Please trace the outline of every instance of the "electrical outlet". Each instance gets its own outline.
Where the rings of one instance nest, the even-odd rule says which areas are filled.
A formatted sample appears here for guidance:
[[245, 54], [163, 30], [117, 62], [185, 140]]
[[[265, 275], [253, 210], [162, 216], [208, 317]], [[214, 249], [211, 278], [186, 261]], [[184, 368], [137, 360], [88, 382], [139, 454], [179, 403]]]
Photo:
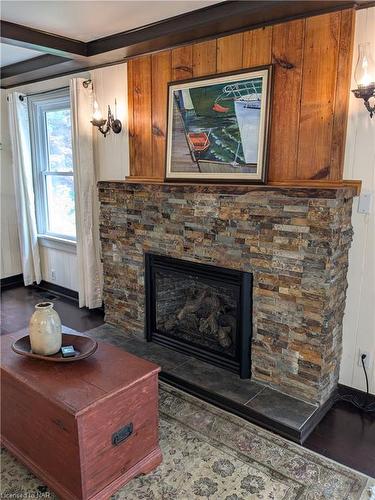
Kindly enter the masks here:
[[370, 353], [367, 351], [359, 350], [358, 357], [358, 366], [362, 367], [362, 362], [361, 357], [364, 353], [366, 356], [364, 360], [364, 364], [367, 371], [368, 369], [369, 371], [371, 362], [370, 356]]
[[369, 214], [371, 213], [372, 199], [372, 193], [368, 191], [362, 191], [359, 197], [358, 206], [358, 213], [363, 214]]
[[52, 281], [56, 281], [56, 274], [55, 270], [51, 270], [51, 279]]

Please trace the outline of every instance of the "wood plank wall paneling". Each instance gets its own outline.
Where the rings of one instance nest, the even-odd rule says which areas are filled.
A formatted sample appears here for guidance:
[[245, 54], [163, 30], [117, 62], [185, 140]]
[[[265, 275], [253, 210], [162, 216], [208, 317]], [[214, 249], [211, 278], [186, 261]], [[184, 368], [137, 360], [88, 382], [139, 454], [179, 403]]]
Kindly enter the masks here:
[[216, 39], [204, 42], [193, 44], [193, 77], [199, 77], [216, 73], [217, 69], [217, 44]]
[[217, 39], [217, 73], [239, 70], [243, 68], [242, 60], [243, 56], [243, 33], [238, 33], [230, 36], [222, 37]]
[[307, 178], [320, 179], [330, 178], [330, 165], [331, 145], [333, 126], [334, 104], [338, 64], [341, 12], [335, 12], [330, 14], [317, 16], [306, 19], [304, 52], [303, 56], [302, 85], [298, 155], [297, 162], [297, 179]]
[[341, 12], [340, 40], [340, 44], [335, 101], [333, 130], [332, 137], [330, 172], [330, 179], [336, 179], [342, 177], [345, 149], [345, 142], [341, 139], [346, 135], [349, 101], [352, 64], [352, 57], [355, 27], [355, 13], [352, 9]]
[[189, 79], [193, 77], [193, 49], [192, 45], [187, 45], [172, 50], [172, 80], [184, 80]]
[[297, 180], [325, 180], [336, 181], [342, 179], [342, 169], [345, 141], [355, 15], [354, 8], [287, 22], [184, 46], [131, 60], [128, 67], [130, 154], [130, 176], [146, 179], [164, 178], [168, 81], [187, 80], [191, 78], [273, 64], [274, 75], [269, 150], [268, 181], [275, 182]]
[[273, 31], [273, 27], [266, 27], [245, 32], [243, 36], [243, 51], [242, 64], [243, 68], [261, 66], [270, 64], [272, 56], [271, 52]]
[[165, 158], [166, 149], [165, 145], [167, 125], [167, 109], [168, 83], [171, 79], [171, 51], [165, 51], [152, 55], [152, 176], [156, 178], [163, 178], [164, 174]]
[[[269, 166], [268, 179], [272, 181], [297, 179], [297, 164], [300, 106], [304, 38], [305, 20], [298, 20], [273, 26], [273, 34], [272, 53], [274, 65], [274, 80], [271, 127], [269, 155]], [[287, 115], [288, 119], [287, 127], [281, 125]], [[287, 65], [294, 66], [288, 69]]]
[[148, 172], [152, 171], [152, 151], [151, 128], [151, 118], [152, 114], [151, 99], [152, 90], [151, 87], [151, 56], [144, 57], [132, 60], [129, 65], [130, 69], [131, 79], [129, 83], [131, 107], [133, 114], [131, 124], [129, 141], [131, 165], [130, 169], [131, 175], [141, 176], [147, 166]]
[[134, 92], [133, 71], [133, 67], [134, 61], [130, 60], [127, 65], [127, 74], [128, 94], [128, 98], [127, 102], [128, 108], [128, 124], [129, 146], [129, 175], [134, 176], [136, 171], [134, 162], [135, 154], [135, 135], [133, 123], [134, 123], [134, 115], [133, 111], [134, 107]]

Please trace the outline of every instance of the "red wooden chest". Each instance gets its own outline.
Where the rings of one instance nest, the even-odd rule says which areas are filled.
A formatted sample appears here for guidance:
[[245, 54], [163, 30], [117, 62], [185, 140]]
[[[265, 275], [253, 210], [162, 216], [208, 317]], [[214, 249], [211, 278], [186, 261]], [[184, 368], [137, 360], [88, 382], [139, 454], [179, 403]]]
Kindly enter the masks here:
[[11, 343], [20, 336], [10, 334], [2, 337], [1, 342], [2, 357], [1, 362], [1, 416], [2, 420], [1, 439], [4, 446], [27, 466], [63, 499], [105, 499], [133, 477], [150, 471], [160, 463], [162, 458], [158, 442], [158, 377], [159, 367], [108, 344], [100, 343], [97, 351], [91, 358], [75, 363], [51, 363], [22, 357], [11, 350]]

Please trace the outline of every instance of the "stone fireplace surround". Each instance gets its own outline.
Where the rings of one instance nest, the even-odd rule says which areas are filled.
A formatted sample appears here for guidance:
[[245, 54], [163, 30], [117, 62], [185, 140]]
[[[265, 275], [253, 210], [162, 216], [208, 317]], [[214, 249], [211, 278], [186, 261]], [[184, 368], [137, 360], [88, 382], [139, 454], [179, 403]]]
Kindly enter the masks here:
[[348, 252], [352, 237], [351, 212], [354, 190], [348, 187], [326, 188], [283, 188], [267, 186], [243, 186], [172, 184], [149, 184], [105, 181], [98, 184], [101, 209], [100, 229], [104, 271], [104, 302], [107, 322], [118, 326], [126, 332], [144, 337], [144, 253], [148, 252], [192, 261], [241, 270], [253, 273], [253, 306], [252, 379], [266, 384], [278, 390], [311, 403], [322, 405], [336, 388], [342, 347], [342, 321], [344, 312], [347, 283]]

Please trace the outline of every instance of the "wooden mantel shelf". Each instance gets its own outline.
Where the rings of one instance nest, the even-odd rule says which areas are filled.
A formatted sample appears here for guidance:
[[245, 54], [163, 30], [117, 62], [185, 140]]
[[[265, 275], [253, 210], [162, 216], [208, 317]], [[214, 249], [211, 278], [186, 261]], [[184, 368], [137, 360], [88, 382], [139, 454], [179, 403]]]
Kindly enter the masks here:
[[305, 188], [322, 189], [329, 189], [350, 188], [354, 189], [357, 196], [360, 194], [362, 181], [360, 180], [344, 180], [338, 181], [316, 180], [297, 180], [275, 181], [269, 182], [266, 184], [253, 184], [239, 183], [235, 184], [227, 183], [208, 183], [179, 182], [167, 182], [161, 178], [152, 178], [132, 176], [127, 178], [123, 181], [111, 181], [118, 183], [122, 182], [132, 184], [160, 184], [192, 186], [202, 186], [202, 185], [219, 187], [220, 186], [224, 186], [228, 187], [232, 186], [241, 187], [247, 187], [250, 189], [273, 189], [277, 188], [284, 189], [301, 189]]

